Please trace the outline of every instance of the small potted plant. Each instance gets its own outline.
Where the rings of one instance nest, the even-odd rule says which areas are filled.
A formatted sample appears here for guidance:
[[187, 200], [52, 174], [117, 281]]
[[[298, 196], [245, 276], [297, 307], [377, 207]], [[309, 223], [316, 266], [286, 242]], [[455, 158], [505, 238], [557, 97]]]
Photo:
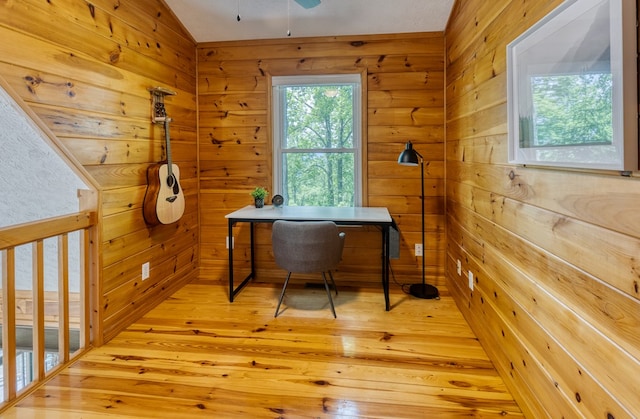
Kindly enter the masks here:
[[262, 208], [264, 205], [264, 201], [267, 196], [268, 196], [268, 191], [263, 187], [259, 186], [254, 189], [251, 193], [251, 195], [254, 199], [255, 207], [258, 208]]

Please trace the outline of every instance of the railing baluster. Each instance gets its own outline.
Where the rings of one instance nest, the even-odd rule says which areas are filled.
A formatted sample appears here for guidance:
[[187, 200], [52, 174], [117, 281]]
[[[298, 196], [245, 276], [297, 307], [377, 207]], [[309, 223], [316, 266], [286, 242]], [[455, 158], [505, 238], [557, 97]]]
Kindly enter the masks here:
[[33, 245], [33, 283], [32, 285], [33, 299], [33, 369], [34, 381], [41, 381], [44, 377], [45, 328], [44, 325], [44, 247], [43, 240], [37, 240]]
[[58, 352], [60, 364], [66, 364], [69, 360], [69, 270], [68, 234], [65, 233], [58, 237], [58, 311], [59, 315], [58, 324]]
[[90, 229], [85, 229], [81, 232], [80, 249], [80, 260], [81, 264], [80, 275], [80, 344], [81, 348], [88, 348], [91, 342], [91, 325], [90, 318], [91, 314], [90, 305], [90, 276], [91, 248], [90, 249], [91, 238]]
[[16, 367], [16, 317], [15, 294], [15, 247], [10, 247], [2, 252], [3, 263], [2, 278], [2, 291], [3, 305], [2, 309], [3, 317], [2, 319], [3, 359], [8, 361], [3, 363], [3, 376], [4, 400], [8, 401], [16, 398], [16, 378], [17, 374]]

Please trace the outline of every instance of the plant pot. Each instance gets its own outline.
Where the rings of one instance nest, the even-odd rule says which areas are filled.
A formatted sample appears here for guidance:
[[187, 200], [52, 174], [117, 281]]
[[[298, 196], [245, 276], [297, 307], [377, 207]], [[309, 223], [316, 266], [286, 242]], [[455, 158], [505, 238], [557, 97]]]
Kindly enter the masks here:
[[262, 198], [255, 198], [254, 200], [256, 209], [257, 208], [261, 208], [264, 207], [264, 199]]

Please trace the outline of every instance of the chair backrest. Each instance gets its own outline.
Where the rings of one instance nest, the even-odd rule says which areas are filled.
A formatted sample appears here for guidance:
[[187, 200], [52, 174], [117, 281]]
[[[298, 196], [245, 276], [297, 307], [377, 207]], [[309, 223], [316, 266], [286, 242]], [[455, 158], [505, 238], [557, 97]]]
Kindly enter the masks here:
[[340, 262], [344, 245], [344, 233], [338, 231], [337, 225], [331, 221], [307, 221], [301, 222], [278, 220], [273, 223], [272, 236], [272, 245], [276, 264], [289, 272], [307, 273], [328, 271], [336, 268]]

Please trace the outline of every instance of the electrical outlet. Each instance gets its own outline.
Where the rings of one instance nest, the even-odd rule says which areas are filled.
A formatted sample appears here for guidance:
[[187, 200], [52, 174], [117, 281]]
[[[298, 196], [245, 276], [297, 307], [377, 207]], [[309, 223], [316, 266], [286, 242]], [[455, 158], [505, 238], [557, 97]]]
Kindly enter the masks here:
[[471, 291], [472, 290], [473, 292], [474, 286], [474, 276], [472, 272], [472, 271], [469, 270], [468, 273], [468, 285]]
[[142, 280], [145, 280], [149, 278], [150, 274], [150, 269], [149, 262], [146, 262], [142, 264], [142, 270], [141, 274], [142, 276]]
[[462, 269], [461, 262], [458, 258], [457, 263], [457, 273], [460, 277], [462, 274]]
[[423, 249], [422, 244], [415, 243], [415, 256], [423, 256]]
[[[226, 249], [229, 249], [229, 238], [230, 237], [226, 236]], [[231, 241], [232, 245], [232, 249], [234, 249], [235, 243], [235, 239], [233, 236]]]

